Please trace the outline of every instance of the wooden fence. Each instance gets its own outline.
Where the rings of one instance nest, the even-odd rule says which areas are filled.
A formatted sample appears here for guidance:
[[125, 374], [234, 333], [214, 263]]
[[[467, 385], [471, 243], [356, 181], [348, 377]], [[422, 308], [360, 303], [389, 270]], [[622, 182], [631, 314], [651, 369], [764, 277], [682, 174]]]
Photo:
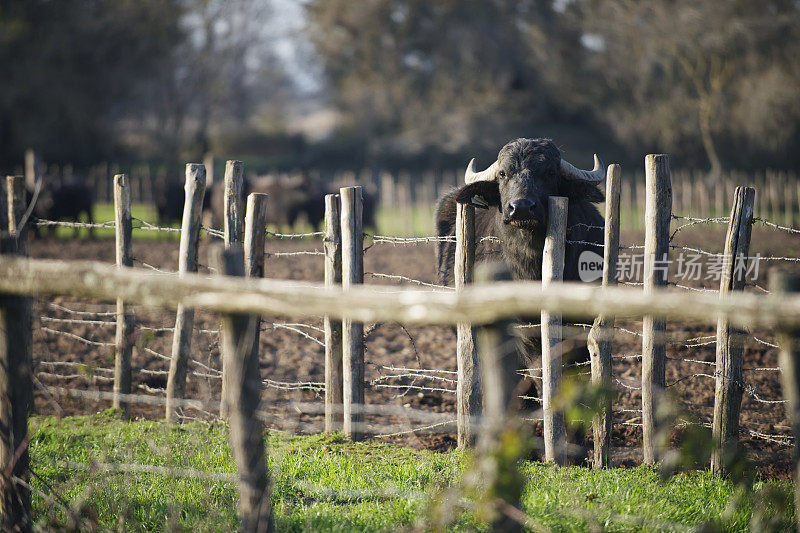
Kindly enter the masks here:
[[[664, 390], [664, 321], [689, 320], [718, 325], [714, 437], [720, 450], [734, 445], [738, 435], [738, 407], [741, 401], [742, 340], [737, 329], [758, 324], [778, 328], [787, 340], [784, 358], [790, 357], [800, 325], [800, 296], [790, 294], [795, 286], [792, 276], [776, 281], [768, 296], [742, 292], [733, 270], [737, 258], [747, 254], [755, 197], [752, 188], [737, 188], [733, 195], [725, 252], [727, 269], [718, 293], [678, 293], [665, 290], [665, 273], [656, 266], [669, 255], [669, 224], [673, 210], [673, 188], [667, 155], [646, 158], [644, 290], [614, 286], [615, 253], [619, 246], [620, 169], [613, 164], [608, 171], [603, 286], [561, 282], [566, 231], [565, 200], [551, 198], [546, 259], [547, 280], [542, 284], [493, 280], [492, 284], [472, 282], [475, 253], [474, 213], [467, 207], [459, 209], [456, 236], [456, 291], [441, 292], [401, 289], [388, 294], [363, 285], [363, 240], [360, 187], [342, 187], [339, 195], [326, 197], [326, 283], [294, 283], [260, 278], [264, 245], [263, 210], [256, 195], [248, 198], [246, 215], [241, 208], [241, 165], [230, 161], [225, 176], [229, 216], [225, 216], [225, 251], [215, 251], [218, 276], [197, 275], [197, 244], [205, 178], [204, 165], [187, 165], [185, 206], [181, 240], [180, 271], [177, 276], [130, 269], [130, 181], [123, 174], [114, 178], [118, 256], [116, 267], [93, 262], [32, 260], [25, 257], [25, 228], [17, 226], [23, 215], [20, 179], [8, 178], [9, 235], [4, 236], [0, 269], [0, 320], [0, 367], [14, 370], [0, 375], [0, 461], [15, 468], [15, 476], [24, 477], [24, 461], [16, 458], [27, 422], [26, 405], [30, 381], [30, 295], [63, 295], [117, 301], [118, 325], [113, 402], [123, 408], [130, 395], [129, 320], [126, 305], [137, 304], [178, 310], [169, 376], [166, 415], [170, 420], [183, 400], [182, 382], [185, 378], [193, 310], [203, 308], [220, 312], [223, 352], [223, 411], [231, 419], [233, 452], [241, 474], [240, 507], [243, 523], [257, 523], [265, 519], [266, 472], [252, 465], [263, 465], [263, 425], [254, 416], [259, 388], [250, 382], [260, 316], [326, 316], [326, 430], [342, 430], [354, 440], [363, 437], [364, 391], [363, 322], [393, 320], [408, 323], [458, 325], [458, 445], [472, 445], [481, 427], [477, 398], [501, 398], [484, 405], [484, 415], [500, 413], [502, 421], [514, 418], [507, 412], [511, 383], [502, 369], [485, 368], [502, 341], [487, 342], [478, 358], [471, 326], [485, 326], [488, 333], [504, 331], [504, 323], [516, 317], [542, 315], [546, 460], [563, 462], [563, 420], [553, 406], [560, 387], [561, 353], [561, 319], [598, 319], [592, 333], [592, 381], [608, 383], [614, 317], [643, 317], [642, 409], [645, 462], [655, 463], [663, 453], [653, 438], [659, 429], [656, 414]], [[611, 404], [604, 404], [596, 422], [595, 467], [609, 466]], [[792, 372], [784, 375], [795, 439], [800, 435], [800, 390]], [[14, 477], [5, 479], [4, 516], [13, 517], [21, 513], [9, 491]], [[249, 256], [246, 279], [241, 246], [246, 234]], [[717, 454], [711, 467], [719, 472], [724, 466]]]
[[[736, 186], [745, 182], [761, 191], [755, 210], [758, 216], [789, 226], [800, 221], [800, 176], [793, 172], [767, 169], [762, 171], [750, 172], [731, 170], [718, 175], [686, 170], [671, 173], [673, 212], [692, 217], [726, 217], [730, 212]], [[453, 188], [459, 186], [463, 170], [449, 170], [417, 172], [402, 171], [392, 172], [376, 169], [363, 169], [359, 171], [341, 171], [330, 173], [313, 172], [327, 177], [331, 182], [346, 185], [362, 185], [375, 194], [381, 207], [400, 210], [401, 231], [406, 235], [414, 234], [415, 208], [431, 209], [438, 198]], [[30, 188], [37, 175], [43, 177], [45, 184], [52, 185], [74, 181], [83, 181], [91, 187], [100, 203], [112, 203], [114, 198], [114, 176], [120, 173], [120, 164], [100, 163], [76, 173], [71, 165], [44, 164], [30, 149], [26, 154], [25, 177]], [[127, 165], [126, 170], [132, 203], [154, 204], [159, 191], [168, 178], [165, 168], [144, 164]], [[636, 172], [621, 181], [622, 224], [626, 229], [643, 230], [646, 192], [646, 180], [643, 172]], [[214, 172], [207, 170], [219, 164], [210, 154], [204, 161], [207, 172], [207, 186], [215, 181]]]

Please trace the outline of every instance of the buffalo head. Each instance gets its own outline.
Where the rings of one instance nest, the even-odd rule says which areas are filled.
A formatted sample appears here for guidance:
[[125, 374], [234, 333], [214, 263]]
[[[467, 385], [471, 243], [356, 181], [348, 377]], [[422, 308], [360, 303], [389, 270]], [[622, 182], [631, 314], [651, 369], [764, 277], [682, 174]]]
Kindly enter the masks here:
[[509, 228], [521, 228], [533, 230], [543, 230], [547, 216], [547, 200], [549, 196], [565, 196], [569, 198], [598, 202], [604, 199], [596, 184], [605, 178], [605, 167], [595, 154], [593, 171], [580, 170], [561, 158], [559, 150], [550, 139], [518, 139], [508, 143], [500, 150], [497, 160], [484, 171], [476, 172], [474, 159], [470, 161], [465, 174], [466, 185], [457, 192], [455, 200], [460, 203], [469, 203], [482, 208], [498, 208], [503, 225]]

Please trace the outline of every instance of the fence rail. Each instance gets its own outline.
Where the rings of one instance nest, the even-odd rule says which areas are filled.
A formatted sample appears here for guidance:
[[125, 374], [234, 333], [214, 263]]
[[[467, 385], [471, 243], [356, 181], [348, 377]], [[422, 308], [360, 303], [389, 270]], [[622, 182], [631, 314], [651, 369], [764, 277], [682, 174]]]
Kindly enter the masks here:
[[314, 315], [356, 320], [364, 322], [387, 321], [421, 324], [491, 323], [504, 318], [534, 315], [546, 310], [572, 318], [584, 318], [606, 313], [621, 317], [639, 317], [649, 314], [667, 319], [681, 319], [713, 324], [721, 317], [740, 327], [752, 326], [787, 327], [800, 326], [800, 296], [790, 295], [774, 298], [753, 293], [737, 293], [721, 297], [717, 294], [671, 292], [662, 288], [646, 295], [635, 288], [617, 287], [603, 288], [586, 284], [565, 282], [562, 286], [542, 287], [532, 282], [501, 282], [488, 286], [472, 285], [459, 292], [424, 291], [399, 287], [389, 293], [367, 286], [343, 289], [327, 287], [323, 284], [262, 279], [238, 279], [190, 273], [169, 276], [132, 269], [121, 269], [98, 262], [26, 259], [4, 256], [0, 262], [0, 292], [7, 294], [68, 296], [112, 300], [119, 297], [130, 303], [173, 309], [180, 305], [223, 312], [256, 313], [281, 316]]

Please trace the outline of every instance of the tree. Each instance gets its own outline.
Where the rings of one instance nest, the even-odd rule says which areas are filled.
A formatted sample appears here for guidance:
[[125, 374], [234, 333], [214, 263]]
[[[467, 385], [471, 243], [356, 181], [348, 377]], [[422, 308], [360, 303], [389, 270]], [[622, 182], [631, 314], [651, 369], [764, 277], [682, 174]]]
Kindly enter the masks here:
[[459, 0], [366, 0], [362, 2], [343, 0], [313, 0], [308, 3], [308, 34], [323, 65], [334, 94], [335, 103], [351, 117], [353, 128], [369, 143], [373, 155], [388, 150], [414, 153], [432, 144], [450, 152], [467, 146], [496, 148], [511, 133], [547, 118], [553, 107], [527, 45], [532, 26], [543, 26], [553, 10], [548, 3], [531, 1]]
[[97, 1], [75, 0], [3, 0], [0, 4], [0, 64], [3, 74], [3, 90], [0, 99], [0, 156], [8, 160], [19, 160], [25, 148], [33, 146], [42, 149], [48, 158], [75, 161], [86, 161], [110, 155], [116, 145], [112, 130], [121, 118], [136, 108], [140, 80], [150, 77], [183, 37], [177, 23], [183, 11], [177, 2], [160, 0], [111, 0]]
[[800, 121], [800, 103], [796, 97], [800, 88], [796, 59], [800, 10], [796, 2], [779, 0], [759, 2], [732, 0], [717, 2], [698, 2], [691, 0], [608, 0], [604, 2], [578, 2], [571, 6], [572, 14], [583, 22], [584, 36], [590, 36], [595, 46], [587, 50], [587, 62], [594, 63], [594, 72], [590, 77], [604, 82], [594, 84], [598, 113], [613, 129], [621, 141], [630, 145], [652, 144], [662, 151], [698, 152], [692, 148], [700, 145], [713, 174], [723, 169], [720, 146], [724, 144], [726, 154], [739, 164], [735, 148], [747, 146], [743, 153], [750, 156], [762, 149], [777, 149], [779, 145], [797, 135]]

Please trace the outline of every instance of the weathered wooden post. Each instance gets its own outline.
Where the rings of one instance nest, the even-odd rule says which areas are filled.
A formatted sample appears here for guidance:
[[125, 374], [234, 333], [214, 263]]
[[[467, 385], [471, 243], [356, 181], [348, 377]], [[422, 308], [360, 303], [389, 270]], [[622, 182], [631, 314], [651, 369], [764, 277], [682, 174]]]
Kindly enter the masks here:
[[[27, 446], [28, 412], [32, 394], [32, 351], [31, 306], [27, 297], [13, 296], [0, 296], [0, 467], [5, 473], [0, 479], [0, 524], [3, 530], [31, 531], [31, 496], [25, 485], [18, 483], [17, 478], [27, 483], [28, 477], [29, 454]], [[27, 227], [20, 225], [25, 213], [24, 178], [19, 176], [8, 176], [5, 188], [9, 231], [0, 235], [0, 261], [5, 254], [27, 256]]]
[[[363, 437], [364, 368], [363, 324], [347, 319], [342, 321], [343, 397], [343, 432], [353, 440], [359, 440]], [[341, 216], [342, 269], [342, 285], [345, 290], [354, 285], [363, 283], [363, 255], [362, 188], [358, 186], [340, 188]]]
[[692, 188], [690, 179], [685, 179], [681, 184], [681, 206], [683, 210], [680, 214], [684, 216], [691, 216], [693, 214]]
[[[554, 403], [561, 390], [561, 385], [563, 358], [562, 327], [561, 315], [542, 310], [541, 315], [542, 377], [542, 402], [544, 422], [544, 435], [545, 461], [561, 464], [566, 463], [566, 433], [563, 413], [554, 409]], [[551, 196], [549, 199], [547, 229], [543, 252], [542, 267], [542, 288], [559, 283], [563, 280], [568, 203], [568, 198]]]
[[[472, 445], [477, 434], [473, 420], [481, 413], [481, 387], [478, 355], [475, 348], [471, 323], [458, 323], [457, 328], [457, 442], [459, 448], [464, 448]], [[456, 219], [456, 244], [454, 270], [455, 288], [458, 292], [472, 282], [476, 245], [474, 221], [475, 217], [475, 207], [467, 204], [457, 204]]]
[[[252, 193], [248, 195], [244, 227], [244, 268], [246, 277], [260, 278], [265, 276], [265, 257], [266, 235], [267, 207], [268, 195], [261, 193]], [[252, 349], [254, 358], [259, 361], [260, 316], [256, 316], [256, 329], [254, 333]]]
[[385, 209], [394, 207], [396, 199], [395, 180], [391, 173], [387, 172], [381, 173], [381, 207]]
[[771, 212], [770, 218], [773, 223], [779, 224], [781, 219], [780, 214], [780, 207], [779, 188], [780, 174], [776, 171], [772, 171], [769, 179], [767, 185], [769, 196], [770, 214]]
[[[121, 400], [122, 395], [127, 395], [131, 393], [131, 358], [132, 354], [134, 329], [134, 318], [122, 299], [118, 298], [116, 304], [117, 309], [115, 342], [116, 346], [113, 396], [113, 407], [127, 413], [128, 405]], [[119, 174], [114, 177], [115, 240], [116, 248], [116, 263], [118, 267], [133, 267], [132, 239], [131, 185], [126, 174]]]
[[724, 179], [721, 174], [717, 176], [714, 181], [715, 207], [713, 217], [722, 217], [724, 212], [724, 194], [725, 190], [724, 183]]
[[404, 236], [409, 236], [413, 234], [414, 211], [412, 204], [411, 177], [407, 171], [399, 173], [397, 182], [395, 188], [397, 203], [400, 211], [399, 215], [402, 221], [403, 229], [402, 229]]
[[[209, 187], [214, 183], [215, 179], [214, 165], [215, 161], [215, 157], [212, 152], [208, 152], [204, 155], [203, 164], [206, 170], [206, 182]], [[226, 175], [227, 173], [227, 166], [226, 168]]]
[[[714, 442], [716, 446], [711, 457], [711, 469], [715, 472], [724, 472], [724, 453], [738, 442], [739, 418], [742, 395], [742, 369], [745, 332], [740, 329], [732, 327], [727, 319], [719, 318], [717, 326], [714, 416], [712, 429]], [[748, 187], [737, 187], [733, 201], [723, 255], [723, 268], [720, 279], [720, 298], [724, 298], [730, 292], [744, 290], [752, 224], [754, 213], [755, 189]]]
[[36, 153], [32, 148], [25, 151], [25, 184], [30, 190], [34, 189], [36, 183], [40, 176], [40, 161]]
[[23, 176], [7, 176], [6, 181], [6, 188], [8, 225], [7, 226], [10, 235], [16, 238], [16, 254], [27, 256], [29, 252], [28, 247], [28, 231], [27, 222], [23, 220], [27, 207], [26, 203], [25, 180]]
[[[258, 355], [252, 348], [259, 329], [259, 318], [253, 315], [239, 314], [222, 314], [220, 323], [225, 333], [221, 336], [223, 357], [226, 361], [228, 386], [226, 388], [231, 446], [239, 477], [239, 498], [238, 507], [242, 531], [271, 531], [271, 507], [266, 460], [263, 423], [256, 415], [260, 402], [261, 384]], [[244, 254], [240, 245], [232, 244], [227, 250], [219, 245], [212, 247], [210, 261], [219, 273], [229, 276], [242, 276], [244, 272]]]
[[244, 187], [243, 165], [241, 161], [227, 160], [224, 180], [225, 193], [224, 212], [224, 240], [226, 248], [230, 248], [233, 243], [241, 244], [243, 241], [243, 225], [245, 216], [243, 195]]
[[[795, 514], [800, 517], [800, 328], [783, 328], [778, 331], [779, 357], [779, 363], [781, 370], [783, 395], [786, 401], [786, 415], [790, 422], [794, 443], [792, 450], [792, 473], [794, 484]], [[789, 272], [777, 271], [772, 273], [769, 280], [770, 290], [770, 298], [779, 298], [787, 293], [800, 293], [800, 276]], [[800, 524], [796, 528], [800, 532]]]
[[[200, 225], [205, 187], [205, 170], [202, 164], [186, 164], [185, 201], [182, 222], [179, 253], [179, 275], [188, 272], [198, 272], [198, 250]], [[182, 399], [185, 392], [186, 376], [194, 318], [194, 310], [179, 305], [177, 310], [166, 396], [166, 420], [175, 421], [177, 417], [175, 399]]]
[[[227, 160], [224, 178], [224, 245], [227, 250], [234, 245], [241, 245], [243, 237], [244, 209], [243, 202], [243, 165], [241, 161]], [[225, 360], [223, 357], [222, 366], [222, 385], [220, 411], [220, 417], [225, 418], [227, 414], [227, 406], [224, 399], [226, 398]], [[210, 163], [213, 164], [213, 155], [207, 154], [207, 159], [210, 158]], [[206, 168], [208, 168], [209, 161], [206, 161]], [[220, 335], [224, 334], [220, 328]]]
[[[604, 258], [602, 284], [605, 287], [617, 284], [617, 264], [619, 253], [620, 229], [620, 193], [621, 169], [619, 165], [613, 164], [607, 168], [604, 240]], [[612, 388], [612, 346], [614, 317], [603, 314], [597, 318], [590, 333], [588, 343], [591, 359], [592, 384], [608, 389]], [[611, 397], [600, 406], [600, 413], [593, 419], [594, 453], [593, 468], [605, 468], [610, 466], [610, 455], [613, 415]]]
[[[501, 449], [506, 437], [516, 433], [517, 438], [524, 440], [526, 436], [517, 414], [520, 403], [517, 393], [518, 375], [518, 361], [517, 344], [512, 334], [514, 323], [508, 319], [476, 328], [480, 359], [480, 370], [483, 387], [483, 425], [478, 451], [481, 457], [478, 462], [480, 485], [492, 487], [495, 499], [499, 494], [509, 506], [519, 508], [523, 484], [514, 482], [516, 476], [500, 470], [509, 467], [508, 463], [514, 465], [516, 461], [500, 461], [497, 455], [510, 452]], [[477, 284], [511, 280], [511, 275], [506, 266], [500, 263], [480, 264], [476, 269], [475, 277]], [[498, 508], [489, 527], [489, 531], [515, 532], [521, 530], [521, 525]], [[524, 446], [520, 446], [518, 452], [523, 451]]]
[[[342, 431], [343, 389], [342, 331], [342, 322], [326, 316], [324, 320], [325, 342], [325, 432], [333, 432]], [[339, 195], [329, 194], [325, 196], [324, 278], [325, 286], [334, 287], [342, 284], [342, 241], [340, 228], [341, 220], [339, 205]]]
[[[626, 227], [633, 229], [638, 222], [639, 210], [639, 206], [634, 210], [633, 200], [631, 188], [631, 183], [629, 180], [625, 180], [622, 185], [621, 198], [621, 205], [627, 214], [629, 220]], [[631, 216], [634, 212], [636, 216]]]
[[[665, 154], [650, 154], [645, 157], [646, 183], [646, 192], [644, 270], [643, 286], [646, 295], [667, 284], [668, 267], [669, 233], [671, 216], [672, 196], [669, 161], [669, 156]], [[656, 416], [658, 404], [665, 388], [665, 366], [666, 352], [665, 341], [666, 321], [647, 314], [643, 317], [642, 354], [642, 411], [643, 433], [643, 459], [646, 464], [654, 464], [660, 452], [656, 448], [656, 437], [657, 425]]]

